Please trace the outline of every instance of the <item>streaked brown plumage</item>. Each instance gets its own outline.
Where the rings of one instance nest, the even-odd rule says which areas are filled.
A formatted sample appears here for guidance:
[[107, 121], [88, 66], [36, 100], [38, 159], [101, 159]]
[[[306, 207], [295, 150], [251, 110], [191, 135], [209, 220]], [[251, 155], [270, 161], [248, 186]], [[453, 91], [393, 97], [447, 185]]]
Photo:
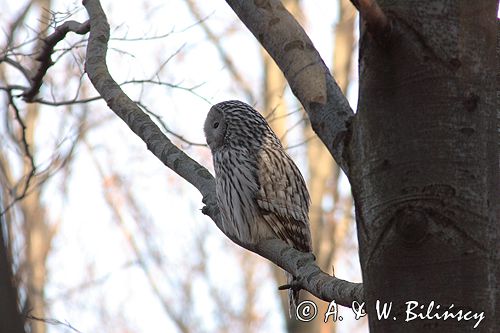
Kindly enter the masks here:
[[[279, 140], [266, 121], [254, 108], [240, 101], [227, 101], [214, 105], [209, 111], [204, 127], [207, 142], [212, 152], [216, 178], [216, 188], [218, 205], [222, 215], [224, 230], [244, 244], [254, 244], [263, 239], [280, 238], [302, 252], [312, 252], [308, 214], [310, 199], [305, 183], [298, 169], [283, 148]], [[289, 290], [290, 312], [295, 314], [295, 307], [299, 299], [298, 291]], [[294, 279], [286, 272], [289, 283]]]

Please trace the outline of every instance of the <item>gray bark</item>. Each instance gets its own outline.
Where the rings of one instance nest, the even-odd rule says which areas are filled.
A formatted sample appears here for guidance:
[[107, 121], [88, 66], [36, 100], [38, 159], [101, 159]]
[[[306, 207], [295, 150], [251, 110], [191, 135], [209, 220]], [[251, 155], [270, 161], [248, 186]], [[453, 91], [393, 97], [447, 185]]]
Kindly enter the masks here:
[[[365, 296], [370, 312], [370, 328], [372, 332], [411, 332], [470, 332], [476, 321], [438, 320], [413, 320], [405, 323], [407, 302], [413, 300], [425, 305], [425, 309], [418, 311], [425, 314], [429, 303], [434, 300], [442, 308], [431, 313], [442, 313], [453, 303], [455, 313], [459, 308], [484, 313], [485, 318], [479, 325], [480, 332], [499, 332], [500, 244], [498, 153], [497, 115], [499, 108], [497, 99], [498, 87], [495, 77], [498, 59], [495, 53], [497, 1], [398, 1], [380, 0], [379, 4], [391, 23], [390, 33], [381, 36], [362, 28], [359, 61], [360, 82], [358, 111], [353, 124], [349, 152], [350, 178], [355, 204]], [[394, 301], [392, 313], [398, 320], [378, 320], [373, 313], [375, 300]]]

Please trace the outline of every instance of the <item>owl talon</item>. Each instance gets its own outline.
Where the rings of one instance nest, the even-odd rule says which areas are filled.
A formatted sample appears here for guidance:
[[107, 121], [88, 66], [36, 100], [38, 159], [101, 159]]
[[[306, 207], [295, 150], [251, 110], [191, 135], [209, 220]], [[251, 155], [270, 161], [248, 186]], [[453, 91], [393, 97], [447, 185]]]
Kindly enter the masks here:
[[285, 290], [292, 289], [292, 285], [290, 284], [285, 284], [280, 286], [279, 285], [278, 290]]
[[302, 288], [299, 282], [295, 280], [287, 284], [282, 285], [278, 287], [278, 290], [289, 290], [287, 289], [294, 290], [301, 290]]

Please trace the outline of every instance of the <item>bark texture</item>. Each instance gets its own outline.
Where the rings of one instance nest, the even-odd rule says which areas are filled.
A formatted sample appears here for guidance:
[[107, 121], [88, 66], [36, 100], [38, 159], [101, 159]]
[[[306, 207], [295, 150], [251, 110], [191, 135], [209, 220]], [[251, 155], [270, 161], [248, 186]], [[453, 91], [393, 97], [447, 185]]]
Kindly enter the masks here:
[[[362, 29], [360, 44], [360, 93], [358, 109], [353, 125], [349, 153], [350, 180], [356, 205], [356, 215], [365, 294], [372, 332], [400, 332], [403, 325], [406, 332], [470, 332], [476, 321], [438, 320], [416, 320], [405, 322], [407, 306], [405, 302], [413, 300], [426, 307], [416, 312], [426, 313], [429, 302], [434, 301], [442, 308], [431, 313], [442, 313], [453, 304], [455, 313], [460, 309], [484, 312], [485, 318], [479, 325], [480, 332], [499, 332], [499, 255], [500, 241], [498, 160], [498, 87], [495, 76], [498, 60], [495, 52], [497, 28], [497, 1], [455, 1], [435, 0], [423, 2], [414, 0], [396, 1], [378, 1], [390, 22], [390, 32], [381, 37]], [[376, 300], [394, 302], [390, 320], [377, 320], [374, 310]]]

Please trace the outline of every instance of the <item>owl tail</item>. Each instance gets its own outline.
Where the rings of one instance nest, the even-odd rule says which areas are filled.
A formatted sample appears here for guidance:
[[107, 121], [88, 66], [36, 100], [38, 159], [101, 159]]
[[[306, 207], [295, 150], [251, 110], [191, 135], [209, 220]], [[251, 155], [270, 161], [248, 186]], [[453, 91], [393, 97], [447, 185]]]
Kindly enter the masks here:
[[[299, 295], [300, 291], [298, 290], [294, 290], [293, 288], [289, 288], [288, 291], [289, 310], [289, 314], [290, 318], [296, 318], [296, 312], [297, 306], [299, 303]], [[285, 275], [287, 279], [287, 284], [292, 285], [294, 280], [293, 276], [287, 272], [285, 272]]]

